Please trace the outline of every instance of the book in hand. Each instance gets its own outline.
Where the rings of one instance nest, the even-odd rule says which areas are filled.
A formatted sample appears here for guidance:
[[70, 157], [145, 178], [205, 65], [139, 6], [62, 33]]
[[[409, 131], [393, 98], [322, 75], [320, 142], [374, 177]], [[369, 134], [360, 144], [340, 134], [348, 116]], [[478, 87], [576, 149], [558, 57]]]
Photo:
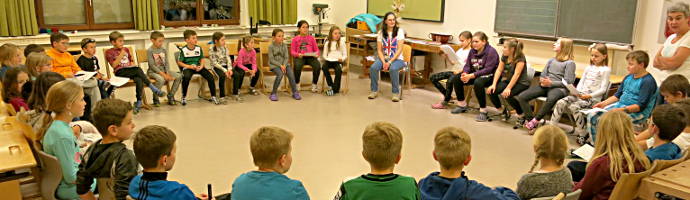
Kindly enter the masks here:
[[573, 151], [573, 155], [574, 154], [588, 161], [591, 159], [594, 153], [594, 147], [588, 144], [586, 144]]
[[441, 45], [440, 48], [444, 54], [446, 54], [449, 60], [453, 63], [459, 63], [460, 58], [455, 54], [454, 50], [451, 46], [447, 45]]
[[302, 56], [305, 57], [318, 57], [317, 53], [315, 52], [310, 52], [308, 53], [303, 53]]
[[113, 78], [112, 76], [108, 82], [112, 85], [116, 87], [119, 87], [127, 83], [130, 79], [125, 77], [113, 76]]
[[568, 84], [566, 80], [564, 79], [562, 79], [563, 86], [564, 85], [565, 85], [570, 94], [571, 95], [575, 96], [579, 94], [580, 93], [572, 84]]
[[97, 72], [79, 71], [73, 76], [76, 78], [76, 79], [83, 82], [93, 77], [97, 74]]

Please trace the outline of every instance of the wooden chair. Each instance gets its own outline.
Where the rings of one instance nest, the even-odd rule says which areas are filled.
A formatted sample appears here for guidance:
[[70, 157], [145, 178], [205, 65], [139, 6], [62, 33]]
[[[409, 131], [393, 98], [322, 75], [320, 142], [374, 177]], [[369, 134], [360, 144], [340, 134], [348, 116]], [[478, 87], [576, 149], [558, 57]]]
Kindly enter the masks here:
[[[345, 43], [347, 44], [346, 48], [347, 54], [347, 58], [344, 62], [342, 68], [342, 76], [344, 76], [344, 87], [341, 87], [341, 92], [346, 95], [348, 91], [349, 93], [349, 74], [350, 64], [351, 46], [349, 43]], [[325, 89], [325, 83], [326, 85], [325, 76], [328, 74], [323, 74], [325, 75], [321, 77], [321, 83], [322, 93]], [[334, 73], [335, 69], [329, 69], [329, 73], [330, 72]]]
[[[150, 64], [148, 60], [148, 54], [147, 49], [138, 49], [136, 50], [137, 54], [137, 62], [139, 63], [139, 67], [147, 74], [148, 77], [148, 69], [150, 66]], [[166, 82], [165, 85], [166, 88], [169, 94], [171, 90], [170, 82]], [[155, 79], [151, 78], [148, 79], [153, 83], [157, 82], [156, 81]], [[146, 63], [146, 65], [143, 64]], [[163, 88], [158, 88], [161, 89]]]
[[[264, 93], [268, 93], [271, 91], [266, 84], [265, 79], [264, 81], [265, 76], [277, 76], [274, 72], [270, 70], [269, 62], [270, 62], [268, 57], [269, 47], [272, 42], [268, 41], [269, 42], [259, 42], [259, 53], [257, 56], [257, 63], [260, 74], [258, 85], [263, 88]], [[286, 91], [289, 93], [291, 93], [288, 86], [289, 86], [287, 75], [284, 75], [282, 81], [283, 85], [282, 90]]]
[[55, 193], [58, 186], [62, 178], [62, 170], [57, 158], [42, 151], [38, 151], [39, 155], [40, 162], [42, 167], [41, 170], [41, 177], [42, 177], [40, 185], [41, 191], [41, 195], [44, 200], [55, 200]]
[[[236, 58], [239, 54], [238, 48], [239, 42], [238, 40], [234, 40], [234, 42], [228, 42], [226, 39], [226, 47], [228, 50], [228, 54], [231, 56], [233, 56], [233, 59], [237, 59]], [[233, 82], [232, 81], [232, 77], [227, 77], [227, 79], [225, 83], [226, 87], [225, 86], [226, 92], [226, 94], [231, 95], [232, 93]], [[233, 70], [232, 63], [228, 66], [228, 70]]]
[[[210, 100], [210, 92], [206, 96], [205, 91], [207, 86], [207, 82], [202, 78], [204, 77], [196, 76], [199, 82], [199, 88], [198, 97], [205, 100]], [[196, 44], [201, 47], [204, 57], [201, 59], [208, 59], [209, 57], [209, 45], [206, 43], [198, 43], [200, 44]], [[179, 59], [179, 50], [176, 50], [174, 54], [176, 63]], [[214, 70], [209, 70], [213, 76], [215, 81], [219, 78], [217, 74], [215, 74]], [[178, 49], [183, 46], [187, 44], [185, 43], [175, 43], [175, 45]], [[205, 61], [205, 65], [209, 65], [210, 63]], [[180, 69], [181, 73], [183, 69]]]
[[[103, 51], [101, 58], [103, 58], [105, 62], [106, 75], [108, 79], [111, 79], [114, 75], [115, 77], [113, 69], [111, 69], [110, 62], [107, 61], [105, 54], [106, 50], [112, 48], [112, 46], [108, 47], [106, 47]], [[132, 45], [124, 45], [125, 48], [128, 48], [131, 54], [130, 57], [137, 66], [140, 64], [138, 60], [137, 52], [136, 48]], [[142, 108], [147, 109], [145, 110], [150, 110], [153, 108], [149, 105], [147, 96], [143, 87], [141, 92], [142, 96], [142, 101], [143, 103]], [[123, 85], [118, 87], [119, 88], [136, 86], [135, 82], [134, 81], [130, 79], [127, 83]], [[115, 93], [111, 94], [111, 98], [115, 98]], [[150, 81], [155, 82], [155, 79]]]
[[632, 199], [636, 198], [639, 194], [639, 190], [642, 180], [643, 179], [655, 173], [663, 170], [683, 162], [688, 158], [688, 153], [686, 152], [683, 158], [675, 160], [657, 160], [653, 162], [651, 167], [647, 170], [643, 172], [637, 173], [626, 173], [622, 174], [615, 186], [611, 194], [610, 199]]

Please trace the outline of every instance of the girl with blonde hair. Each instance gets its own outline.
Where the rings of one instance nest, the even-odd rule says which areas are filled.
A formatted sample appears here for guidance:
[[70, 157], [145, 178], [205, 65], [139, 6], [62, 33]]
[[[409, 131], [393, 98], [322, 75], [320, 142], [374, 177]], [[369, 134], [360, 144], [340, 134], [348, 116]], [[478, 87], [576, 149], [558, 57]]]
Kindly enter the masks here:
[[573, 186], [571, 172], [566, 168], [562, 166], [568, 153], [568, 140], [563, 130], [556, 126], [548, 125], [538, 128], [533, 138], [534, 144], [535, 160], [529, 172], [521, 177], [517, 185], [517, 192], [521, 199], [529, 199], [543, 197], [554, 196], [560, 193], [567, 193], [572, 191]]

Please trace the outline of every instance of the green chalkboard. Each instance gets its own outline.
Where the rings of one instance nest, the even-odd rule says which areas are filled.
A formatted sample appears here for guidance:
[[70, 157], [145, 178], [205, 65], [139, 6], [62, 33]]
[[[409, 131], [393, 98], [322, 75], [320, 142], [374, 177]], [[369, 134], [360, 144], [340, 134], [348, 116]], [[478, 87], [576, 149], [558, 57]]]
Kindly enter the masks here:
[[[444, 20], [444, 16], [445, 0], [401, 0], [405, 5], [405, 7], [401, 14], [404, 19], [420, 20], [424, 21], [443, 22]], [[367, 0], [367, 12], [373, 14], [380, 16], [383, 16], [384, 14], [393, 10], [392, 5], [394, 0]]]

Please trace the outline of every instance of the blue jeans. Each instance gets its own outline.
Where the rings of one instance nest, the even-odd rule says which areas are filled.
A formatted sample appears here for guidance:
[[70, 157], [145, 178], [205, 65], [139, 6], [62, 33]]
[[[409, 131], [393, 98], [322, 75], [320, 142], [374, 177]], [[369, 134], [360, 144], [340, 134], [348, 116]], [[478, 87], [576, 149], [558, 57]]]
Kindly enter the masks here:
[[[392, 87], [392, 93], [399, 94], [399, 72], [405, 65], [404, 61], [397, 59], [392, 62], [389, 68], [389, 73], [391, 81]], [[383, 62], [377, 58], [374, 64], [370, 68], [371, 92], [378, 92], [378, 85], [379, 73], [383, 67]]]

